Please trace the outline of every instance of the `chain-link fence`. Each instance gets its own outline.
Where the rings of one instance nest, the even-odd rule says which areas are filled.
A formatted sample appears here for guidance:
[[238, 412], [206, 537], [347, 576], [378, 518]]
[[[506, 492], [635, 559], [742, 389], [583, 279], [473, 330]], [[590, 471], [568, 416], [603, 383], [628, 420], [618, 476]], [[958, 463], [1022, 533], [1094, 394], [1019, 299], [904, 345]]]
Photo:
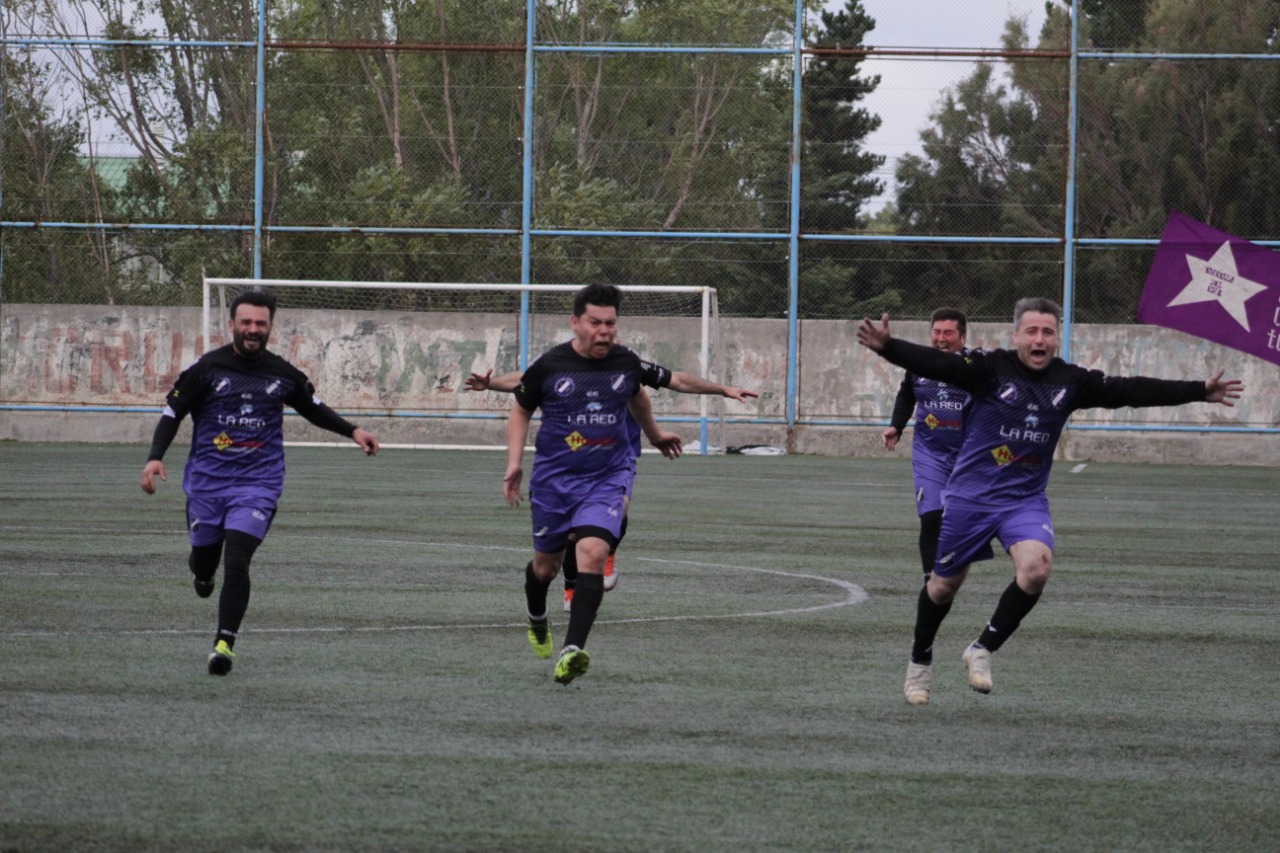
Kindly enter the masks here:
[[11, 304], [198, 305], [202, 275], [341, 280], [713, 285], [726, 318], [844, 319], [882, 311], [920, 320], [942, 303], [963, 307], [974, 320], [1006, 320], [1014, 299], [1032, 293], [1063, 300], [1075, 323], [1131, 323], [1165, 214], [1174, 208], [1256, 241], [1280, 239], [1280, 1], [1092, 0], [1035, 4], [977, 35], [951, 23], [981, 16], [988, 0], [911, 5], [927, 36], [905, 29], [895, 3], [800, 0], [608, 2], [560, 0], [264, 0], [261, 6], [227, 0], [6, 0], [0, 70], [0, 299]]

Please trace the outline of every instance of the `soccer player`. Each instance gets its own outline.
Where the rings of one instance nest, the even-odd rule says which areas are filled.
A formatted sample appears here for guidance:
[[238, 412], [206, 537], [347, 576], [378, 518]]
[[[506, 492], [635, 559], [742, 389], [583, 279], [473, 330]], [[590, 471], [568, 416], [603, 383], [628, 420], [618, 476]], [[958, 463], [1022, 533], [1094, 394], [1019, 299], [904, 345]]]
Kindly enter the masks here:
[[[641, 384], [654, 388], [669, 388], [680, 393], [723, 396], [741, 402], [758, 397], [758, 393], [742, 388], [724, 386], [692, 373], [681, 371], [670, 372], [666, 367], [642, 360]], [[522, 374], [517, 370], [493, 378], [491, 369], [483, 374], [473, 372], [464, 383], [465, 389], [473, 391], [491, 390], [501, 392], [513, 392], [519, 385]], [[578, 574], [575, 549], [567, 547], [561, 567], [564, 583], [563, 609], [570, 613]], [[604, 591], [609, 591], [616, 587], [618, 580], [615, 557], [617, 549], [628, 531], [629, 519], [629, 514], [623, 518], [618, 538], [608, 554], [603, 577]], [[642, 431], [628, 411], [627, 422], [634, 461], [639, 458], [642, 448]], [[632, 497], [630, 490], [627, 495], [628, 507]]]
[[192, 442], [183, 477], [191, 551], [188, 560], [197, 596], [208, 598], [214, 590], [214, 577], [220, 561], [226, 562], [218, 609], [218, 627], [206, 668], [211, 675], [225, 675], [231, 671], [237, 635], [250, 598], [250, 561], [272, 524], [284, 482], [283, 407], [287, 403], [313, 424], [352, 439], [369, 455], [375, 455], [380, 447], [376, 436], [346, 421], [318, 399], [308, 378], [289, 362], [267, 349], [276, 307], [275, 297], [267, 291], [251, 290], [236, 296], [230, 307], [230, 344], [207, 353], [181, 373], [166, 400], [142, 474], [141, 487], [148, 494], [155, 494], [157, 478], [167, 480], [163, 458], [186, 415], [193, 417]]
[[639, 380], [644, 369], [637, 354], [615, 343], [622, 293], [616, 286], [593, 284], [576, 293], [571, 324], [573, 339], [550, 349], [530, 365], [514, 393], [507, 433], [508, 464], [503, 483], [504, 496], [512, 506], [521, 503], [522, 457], [533, 413], [542, 408], [542, 422], [536, 438], [534, 465], [529, 487], [535, 557], [524, 570], [529, 642], [538, 658], [550, 659], [554, 647], [547, 614], [548, 588], [558, 573], [566, 546], [572, 541], [580, 573], [565, 639], [553, 676], [558, 683], [568, 684], [588, 670], [589, 656], [584, 647], [603, 595], [603, 572], [609, 551], [617, 542], [636, 468], [627, 427], [628, 410], [654, 445], [670, 458], [680, 454], [680, 436], [659, 430]]
[[1140, 377], [1116, 378], [1057, 359], [1062, 308], [1049, 299], [1023, 298], [1014, 306], [1013, 348], [954, 355], [892, 338], [886, 313], [879, 325], [866, 318], [856, 332], [860, 343], [903, 369], [957, 386], [972, 395], [963, 441], [944, 494], [945, 508], [934, 569], [918, 600], [914, 639], [904, 689], [907, 702], [916, 705], [929, 702], [933, 641], [972, 563], [992, 558], [991, 539], [997, 538], [1013, 560], [1015, 576], [1002, 595], [987, 626], [963, 653], [970, 688], [984, 694], [993, 690], [991, 659], [1037, 603], [1051, 572], [1054, 536], [1046, 488], [1056, 444], [1071, 412], [1090, 407], [1116, 408], [1208, 402], [1231, 406], [1244, 388], [1239, 380], [1222, 380], [1222, 369], [1205, 381], [1176, 381]]
[[[918, 543], [924, 578], [926, 584], [936, 558], [938, 536], [943, 516], [942, 493], [953, 466], [963, 435], [963, 411], [969, 399], [968, 393], [947, 384], [907, 372], [898, 391], [889, 427], [881, 434], [886, 450], [894, 450], [914, 411], [915, 421], [912, 449], [912, 465], [916, 505], [920, 523]], [[930, 337], [933, 348], [945, 353], [963, 353], [967, 337], [967, 317], [959, 309], [943, 307], [934, 311], [931, 317]]]

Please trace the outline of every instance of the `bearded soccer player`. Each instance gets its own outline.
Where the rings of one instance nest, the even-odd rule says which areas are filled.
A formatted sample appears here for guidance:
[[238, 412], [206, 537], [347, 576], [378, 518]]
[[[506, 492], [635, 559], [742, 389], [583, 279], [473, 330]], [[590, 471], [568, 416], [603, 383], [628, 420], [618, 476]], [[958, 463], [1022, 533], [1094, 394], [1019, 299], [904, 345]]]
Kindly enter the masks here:
[[963, 653], [970, 688], [985, 695], [993, 689], [991, 657], [1005, 643], [1036, 604], [1048, 580], [1052, 565], [1054, 536], [1046, 490], [1056, 444], [1071, 413], [1079, 409], [1177, 405], [1201, 401], [1231, 406], [1244, 389], [1240, 380], [1222, 380], [1223, 370], [1202, 381], [1179, 381], [1137, 377], [1110, 377], [1056, 358], [1063, 309], [1049, 299], [1024, 298], [1014, 306], [1013, 349], [973, 352], [957, 356], [892, 338], [886, 313], [879, 325], [866, 318], [856, 331], [860, 343], [899, 367], [961, 388], [973, 396], [966, 418], [965, 436], [944, 495], [945, 508], [934, 569], [918, 600], [913, 644], [904, 687], [906, 702], [917, 706], [929, 702], [933, 641], [972, 563], [993, 558], [991, 540], [997, 537], [1014, 562], [1015, 577], [1002, 594], [986, 627]]
[[268, 292], [253, 289], [237, 296], [229, 307], [231, 343], [206, 354], [181, 373], [167, 398], [141, 477], [141, 488], [148, 494], [155, 494], [157, 478], [167, 480], [163, 457], [176, 435], [182, 418], [190, 414], [193, 421], [192, 442], [183, 477], [191, 551], [188, 560], [196, 594], [204, 599], [212, 595], [216, 570], [222, 561], [225, 567], [218, 611], [218, 627], [206, 666], [211, 675], [226, 675], [232, 668], [236, 640], [250, 597], [250, 561], [271, 526], [284, 483], [283, 413], [287, 403], [314, 425], [353, 439], [369, 456], [378, 453], [378, 438], [344, 419], [317, 398], [311, 382], [295, 366], [267, 349], [275, 313], [275, 298]]
[[[912, 446], [912, 465], [916, 505], [920, 523], [918, 543], [923, 573], [926, 584], [936, 558], [938, 537], [943, 515], [942, 495], [963, 437], [963, 412], [969, 400], [967, 393], [948, 384], [907, 372], [899, 388], [889, 426], [882, 434], [884, 448], [893, 451], [914, 412], [915, 422]], [[948, 353], [963, 353], [967, 338], [967, 317], [956, 308], [939, 308], [932, 313], [930, 336], [932, 348]]]
[[680, 437], [659, 430], [641, 386], [642, 362], [635, 353], [615, 343], [622, 293], [615, 285], [587, 285], [575, 295], [571, 327], [574, 338], [547, 351], [529, 366], [514, 394], [507, 434], [508, 464], [503, 483], [504, 496], [512, 506], [521, 503], [523, 451], [534, 411], [542, 410], [529, 489], [535, 558], [525, 567], [525, 585], [529, 641], [538, 658], [550, 659], [554, 647], [547, 611], [548, 588], [559, 572], [566, 546], [574, 547], [580, 573], [565, 638], [554, 672], [554, 681], [567, 685], [587, 671], [590, 657], [584, 648], [604, 593], [603, 574], [609, 552], [618, 540], [636, 470], [627, 425], [629, 411], [651, 442], [670, 458], [680, 455]]

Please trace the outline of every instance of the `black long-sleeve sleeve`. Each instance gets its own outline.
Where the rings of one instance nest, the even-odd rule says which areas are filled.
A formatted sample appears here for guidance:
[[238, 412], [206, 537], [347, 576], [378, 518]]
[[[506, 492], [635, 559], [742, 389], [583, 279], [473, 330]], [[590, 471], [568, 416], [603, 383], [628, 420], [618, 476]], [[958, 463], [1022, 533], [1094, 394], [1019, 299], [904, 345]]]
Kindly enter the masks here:
[[890, 425], [900, 436], [914, 413], [916, 400], [912, 373], [908, 372], [902, 381], [896, 396]]
[[159, 420], [154, 431], [151, 445], [146, 461], [161, 460], [178, 433], [180, 422], [179, 418], [170, 415], [166, 412]]

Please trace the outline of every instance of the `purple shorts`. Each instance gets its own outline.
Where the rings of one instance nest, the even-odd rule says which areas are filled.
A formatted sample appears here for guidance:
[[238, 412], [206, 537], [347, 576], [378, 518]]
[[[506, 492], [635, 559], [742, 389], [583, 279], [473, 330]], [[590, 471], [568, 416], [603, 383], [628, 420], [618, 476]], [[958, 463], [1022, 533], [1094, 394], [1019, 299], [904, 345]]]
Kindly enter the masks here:
[[612, 535], [611, 547], [616, 544], [626, 512], [627, 500], [634, 477], [615, 477], [600, 483], [588, 493], [580, 495], [565, 495], [544, 491], [530, 494], [534, 549], [541, 553], [555, 553], [565, 549], [571, 531], [585, 528], [598, 528]]
[[210, 545], [223, 540], [226, 530], [236, 530], [250, 535], [260, 540], [265, 539], [276, 511], [276, 502], [264, 496], [243, 496], [189, 497], [187, 501], [187, 513], [190, 542], [193, 547]]
[[983, 510], [969, 506], [958, 507], [953, 503], [945, 508], [940, 532], [934, 573], [941, 577], [953, 576], [974, 562], [991, 559], [994, 555], [991, 545], [992, 538], [998, 538], [1005, 552], [1018, 542], [1030, 540], [1042, 542], [1052, 551], [1054, 544], [1054, 535], [1047, 496], [1042, 494], [1031, 500], [1011, 507]]
[[943, 509], [942, 495], [949, 477], [951, 466], [943, 463], [933, 457], [921, 453], [912, 456], [913, 479], [915, 488], [915, 497], [918, 516], [929, 512]]

